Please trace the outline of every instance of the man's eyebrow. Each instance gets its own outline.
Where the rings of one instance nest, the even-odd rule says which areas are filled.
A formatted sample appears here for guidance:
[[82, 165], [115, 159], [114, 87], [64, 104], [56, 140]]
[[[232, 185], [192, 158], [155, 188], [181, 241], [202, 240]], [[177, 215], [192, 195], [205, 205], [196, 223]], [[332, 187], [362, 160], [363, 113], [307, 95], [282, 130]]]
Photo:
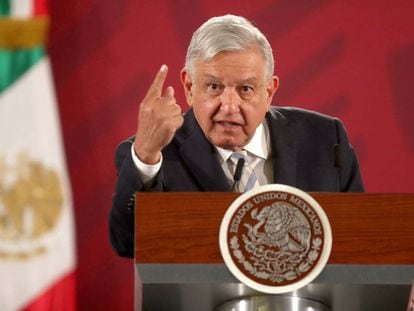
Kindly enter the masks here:
[[213, 75], [208, 74], [204, 74], [203, 78], [207, 79], [212, 80], [222, 81], [223, 80]]
[[[237, 81], [237, 84], [251, 83], [255, 83], [257, 82], [257, 78], [255, 77], [251, 77], [249, 78], [248, 78]], [[208, 74], [204, 74], [203, 78], [211, 80], [215, 80], [220, 82], [224, 79], [220, 78], [219, 78], [213, 75]]]
[[257, 82], [257, 78], [256, 77], [253, 77], [245, 79], [239, 81], [239, 83], [255, 83]]

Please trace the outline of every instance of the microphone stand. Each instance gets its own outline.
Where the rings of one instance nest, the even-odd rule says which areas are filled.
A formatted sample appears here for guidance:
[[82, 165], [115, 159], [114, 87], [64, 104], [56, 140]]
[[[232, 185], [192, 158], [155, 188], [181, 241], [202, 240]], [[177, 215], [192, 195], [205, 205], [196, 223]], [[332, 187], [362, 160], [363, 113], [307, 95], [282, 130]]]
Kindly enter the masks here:
[[233, 177], [234, 181], [232, 187], [232, 192], [235, 192], [236, 188], [238, 188], [239, 183], [241, 178], [243, 167], [245, 162], [244, 158], [239, 158], [236, 167], [235, 172]]

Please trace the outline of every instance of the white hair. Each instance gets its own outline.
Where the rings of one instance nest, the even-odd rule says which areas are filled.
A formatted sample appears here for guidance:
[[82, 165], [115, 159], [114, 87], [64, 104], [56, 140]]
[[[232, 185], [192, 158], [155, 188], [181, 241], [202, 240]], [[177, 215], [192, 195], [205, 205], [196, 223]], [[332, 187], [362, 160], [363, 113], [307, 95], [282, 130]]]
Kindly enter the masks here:
[[256, 46], [258, 47], [263, 56], [265, 63], [266, 78], [269, 79], [273, 76], [274, 70], [274, 60], [271, 46], [262, 32], [249, 21], [243, 17], [232, 15], [224, 15], [209, 19], [196, 30], [193, 35], [187, 51], [185, 66], [188, 73], [192, 75], [194, 71], [194, 63], [196, 60], [209, 61], [213, 59], [216, 55], [222, 52], [235, 52], [244, 51]]

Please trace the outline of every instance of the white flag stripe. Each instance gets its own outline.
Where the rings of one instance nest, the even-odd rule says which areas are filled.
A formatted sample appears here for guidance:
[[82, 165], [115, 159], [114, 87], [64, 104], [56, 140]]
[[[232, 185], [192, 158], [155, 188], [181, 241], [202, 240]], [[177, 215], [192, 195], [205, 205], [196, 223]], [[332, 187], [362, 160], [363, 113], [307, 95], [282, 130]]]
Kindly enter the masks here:
[[32, 16], [33, 14], [33, 1], [35, 0], [12, 0], [10, 4], [10, 8], [11, 18], [28, 18]]
[[[75, 254], [74, 231], [71, 194], [61, 140], [61, 134], [49, 60], [45, 56], [0, 96], [0, 156], [4, 157], [5, 165], [14, 165], [21, 152], [32, 160], [39, 161], [46, 167], [53, 169], [59, 175], [63, 193], [63, 206], [57, 222], [50, 231], [35, 239], [16, 242], [0, 239], [0, 251], [4, 254], [13, 254], [18, 253], [20, 248], [30, 255], [25, 259], [0, 257], [0, 294], [1, 310], [14, 310], [24, 306], [46, 290], [57, 280], [75, 269]], [[30, 254], [30, 250], [35, 250], [42, 247], [45, 251], [36, 255]], [[0, 217], [5, 210], [0, 200]]]
[[53, 82], [50, 75], [50, 66], [48, 57], [44, 57], [38, 62], [16, 82], [13, 84], [0, 95], [0, 126], [4, 132], [0, 133], [1, 139], [0, 152], [11, 160], [15, 157], [16, 153], [21, 152], [23, 150], [30, 152], [31, 157], [41, 160], [49, 165], [57, 168], [61, 168], [64, 162], [61, 145], [60, 147], [61, 134], [53, 86]]

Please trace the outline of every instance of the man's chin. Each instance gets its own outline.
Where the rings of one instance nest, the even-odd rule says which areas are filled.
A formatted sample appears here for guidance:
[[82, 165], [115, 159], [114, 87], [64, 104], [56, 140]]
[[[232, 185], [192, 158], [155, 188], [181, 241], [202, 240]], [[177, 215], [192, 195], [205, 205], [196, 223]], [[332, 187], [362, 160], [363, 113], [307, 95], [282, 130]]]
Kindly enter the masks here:
[[209, 141], [216, 146], [224, 149], [229, 150], [235, 151], [240, 150], [246, 145], [246, 142], [244, 141], [238, 141], [230, 139], [223, 139], [219, 140], [217, 139], [213, 139]]

